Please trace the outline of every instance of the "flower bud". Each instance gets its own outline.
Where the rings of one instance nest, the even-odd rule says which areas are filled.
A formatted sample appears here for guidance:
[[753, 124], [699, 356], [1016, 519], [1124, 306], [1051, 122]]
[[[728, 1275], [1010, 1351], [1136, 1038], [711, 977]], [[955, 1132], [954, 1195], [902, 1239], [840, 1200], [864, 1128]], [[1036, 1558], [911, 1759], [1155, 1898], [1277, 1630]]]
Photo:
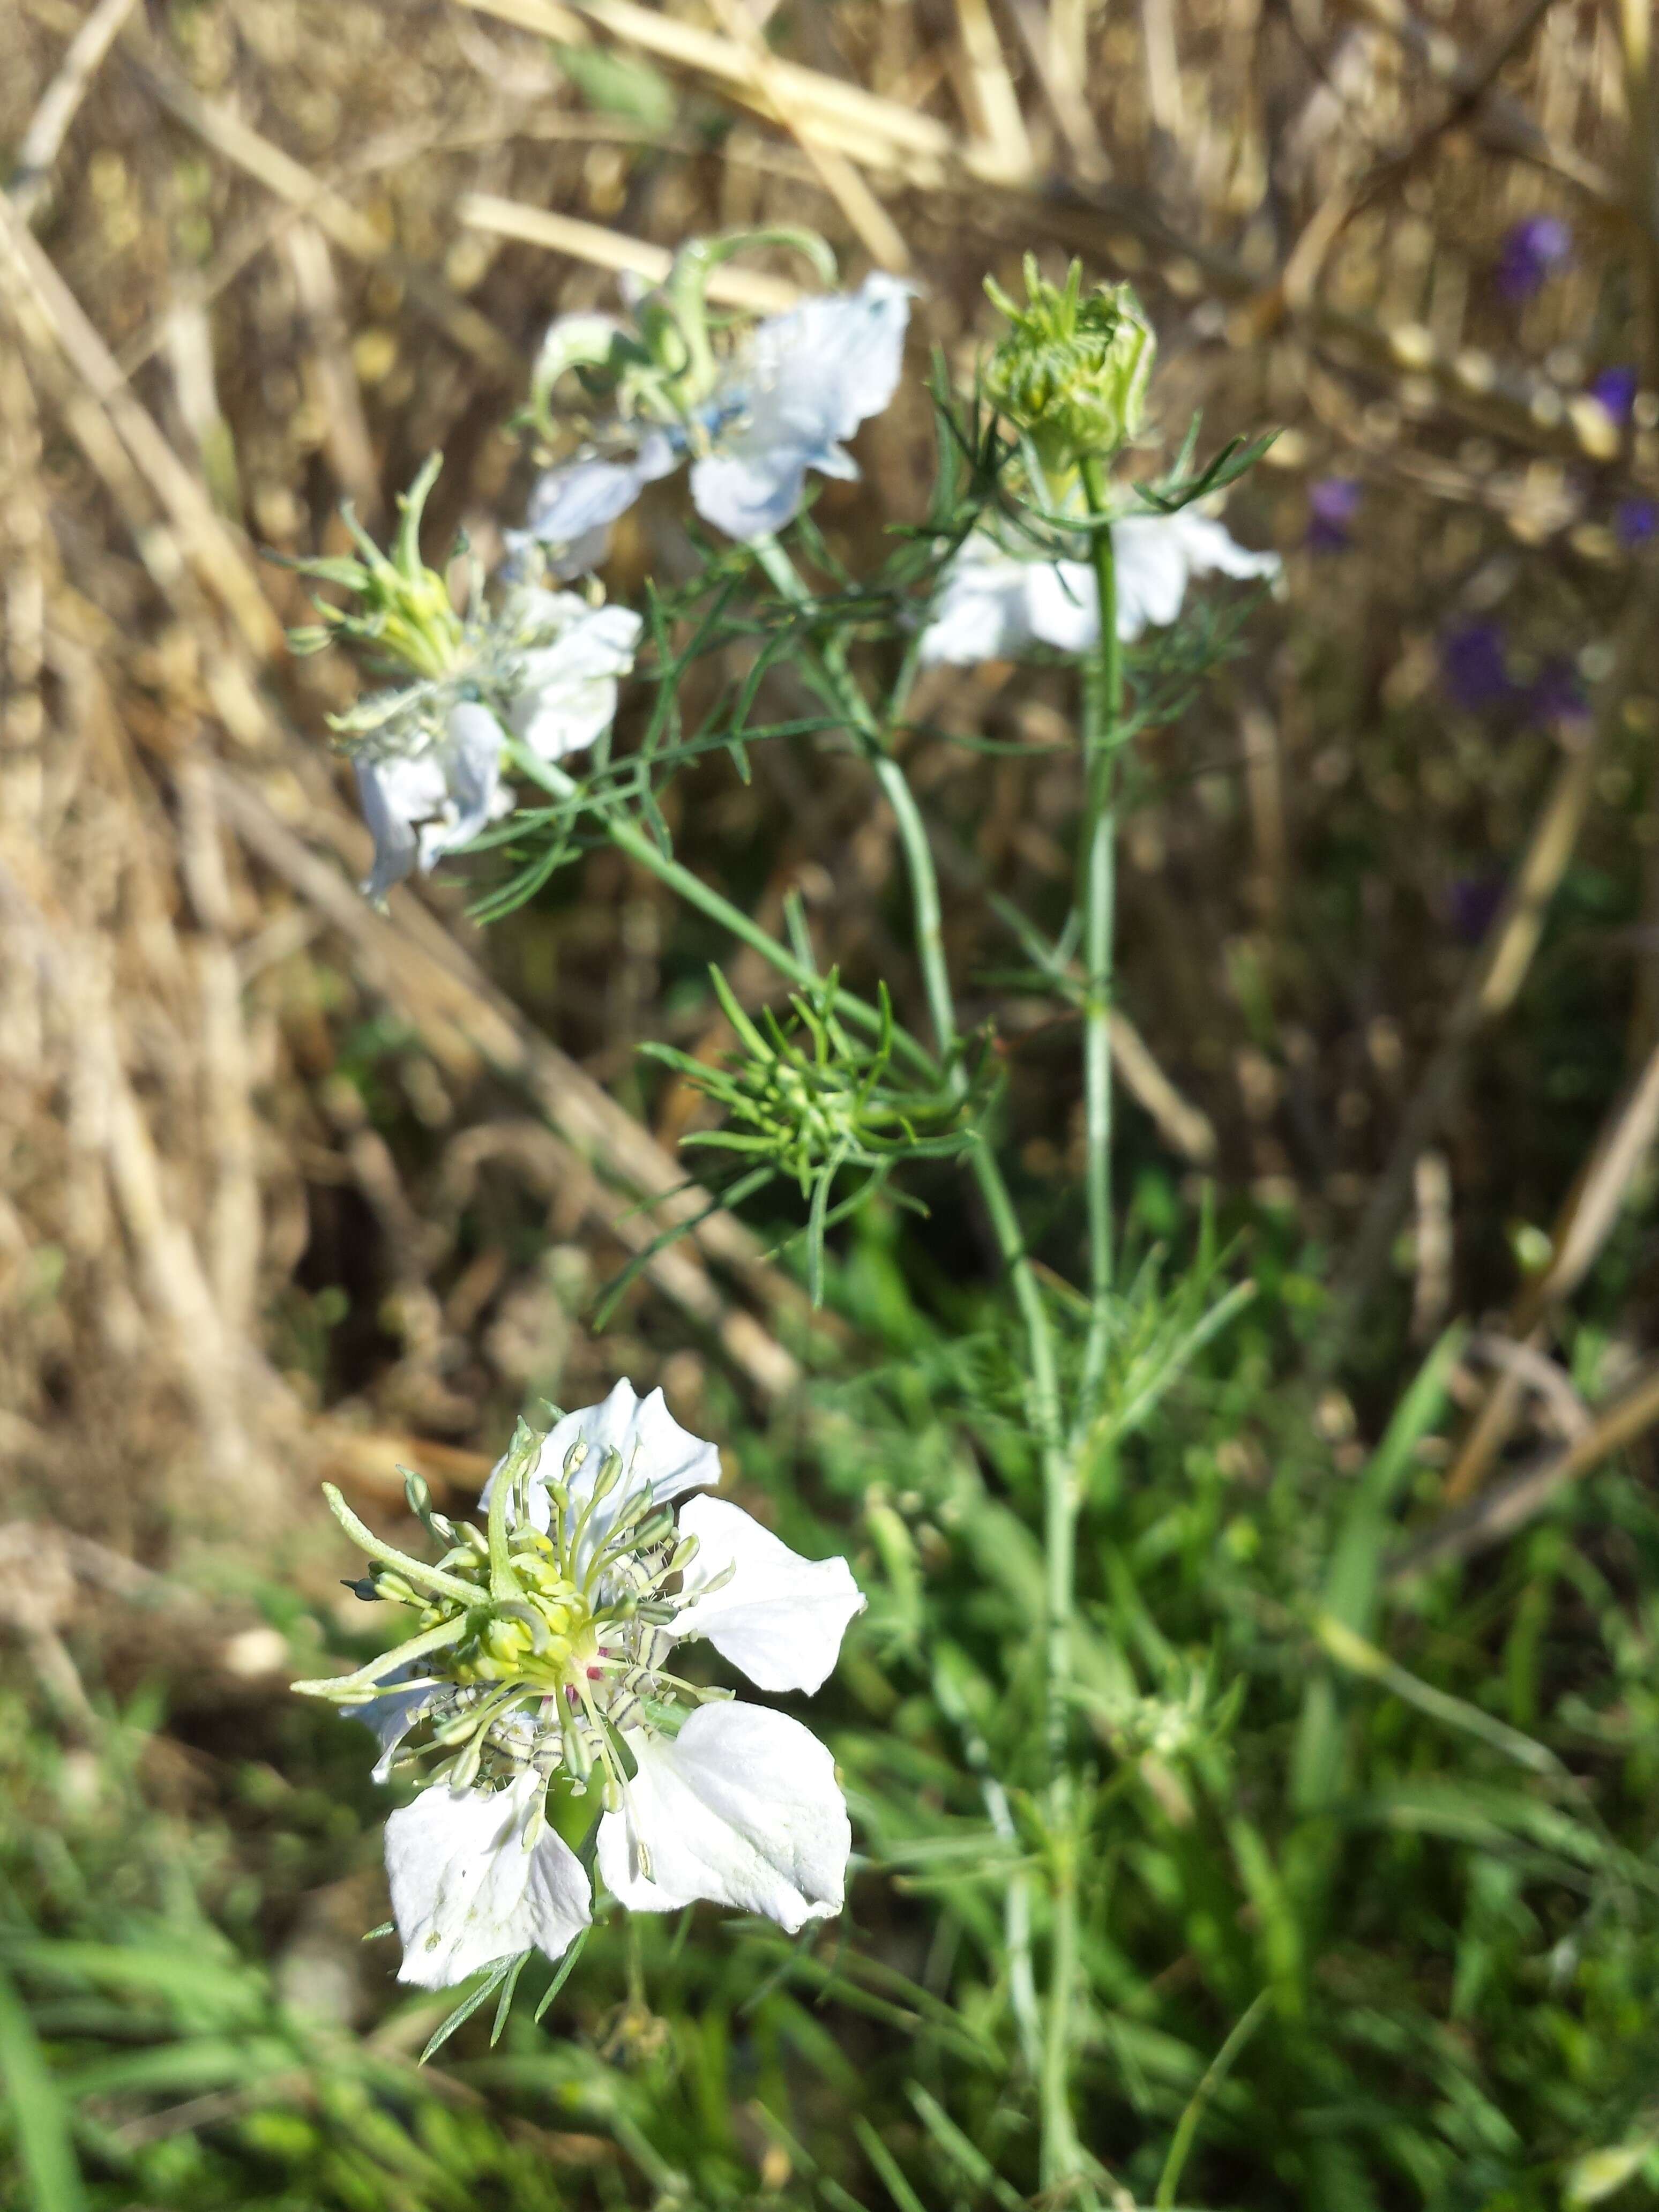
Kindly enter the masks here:
[[1093, 456], [1111, 454], [1138, 434], [1143, 419], [1145, 395], [1155, 354], [1155, 338], [1133, 289], [1125, 283], [1083, 293], [1080, 264], [1073, 260], [1062, 289], [1043, 280], [1032, 255], [1024, 260], [1028, 303], [1019, 307], [989, 279], [987, 292], [1012, 326], [994, 349], [983, 375], [987, 396], [1000, 414], [1030, 437], [1045, 469], [1060, 473]]

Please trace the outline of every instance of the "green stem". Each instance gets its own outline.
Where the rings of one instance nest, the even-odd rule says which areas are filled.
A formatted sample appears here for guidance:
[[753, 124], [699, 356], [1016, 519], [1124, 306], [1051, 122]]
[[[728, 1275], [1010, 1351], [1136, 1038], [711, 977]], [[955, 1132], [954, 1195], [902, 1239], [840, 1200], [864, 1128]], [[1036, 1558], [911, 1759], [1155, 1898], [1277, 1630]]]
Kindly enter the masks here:
[[[1098, 529], [1090, 540], [1099, 622], [1099, 639], [1085, 668], [1084, 702], [1085, 811], [1079, 843], [1085, 985], [1083, 1051], [1085, 1099], [1086, 1193], [1091, 1310], [1085, 1347], [1079, 1428], [1091, 1420], [1102, 1383], [1110, 1334], [1109, 1303], [1113, 1280], [1111, 1154], [1113, 1117], [1111, 1039], [1115, 884], [1115, 739], [1121, 720], [1122, 685], [1113, 538], [1109, 529]], [[1108, 510], [1105, 465], [1097, 457], [1084, 461], [1082, 477], [1090, 511], [1097, 519]]]
[[[888, 750], [882, 730], [836, 643], [812, 654], [823, 687], [860, 737], [876, 778], [895, 815], [910, 883], [916, 948], [939, 1054], [949, 1061], [958, 1042], [953, 999], [945, 951], [937, 877], [925, 825], [901, 766]], [[810, 589], [776, 538], [763, 537], [750, 548], [775, 588], [793, 604], [810, 611], [816, 603]], [[955, 1069], [952, 1082], [965, 1089], [965, 1075]]]
[[[1042, 2176], [1050, 2188], [1077, 2179], [1085, 2167], [1071, 2111], [1070, 2077], [1078, 1959], [1077, 1838], [1072, 1778], [1066, 1758], [1071, 1700], [1071, 1652], [1083, 1440], [1099, 1406], [1110, 1340], [1110, 1298], [1113, 1283], [1111, 1008], [1115, 881], [1115, 744], [1121, 720], [1121, 675], [1112, 534], [1101, 528], [1090, 539], [1100, 634], [1085, 671], [1083, 721], [1085, 803], [1079, 850], [1084, 979], [1083, 1048], [1090, 1310], [1079, 1393], [1069, 1449], [1044, 1454], [1046, 1685], [1045, 1734], [1048, 1763], [1048, 1825], [1053, 1859], [1050, 1972], [1040, 2089]], [[1103, 516], [1109, 498], [1104, 462], [1093, 456], [1082, 464], [1083, 484], [1091, 515]]]
[[[659, 878], [667, 888], [762, 955], [780, 973], [801, 988], [814, 989], [823, 981], [814, 969], [748, 915], [662, 849], [630, 819], [607, 812], [602, 817], [603, 828], [615, 846]], [[554, 798], [567, 801], [577, 794], [580, 786], [561, 769], [543, 760], [522, 744], [509, 740], [507, 749], [515, 767]], [[839, 989], [833, 1002], [836, 1012], [867, 1031], [879, 1035], [884, 1019], [878, 1009], [851, 993]], [[892, 1034], [896, 1050], [920, 1072], [937, 1078], [938, 1066], [925, 1047], [905, 1030], [896, 1026]]]
[[[927, 829], [907, 777], [885, 744], [884, 732], [837, 646], [812, 655], [823, 686], [861, 739], [876, 778], [894, 813], [910, 884], [917, 951], [939, 1054], [948, 1062], [948, 1081], [965, 1091], [967, 1074], [952, 1057], [959, 1036], [943, 937], [938, 879]], [[1057, 1452], [1061, 1425], [1059, 1377], [1052, 1331], [1010, 1193], [991, 1146], [981, 1138], [969, 1154], [972, 1168], [1012, 1284], [1028, 1340], [1034, 1425], [1046, 1456]], [[762, 538], [751, 549], [779, 594], [805, 610], [814, 605], [812, 593], [777, 540]], [[894, 695], [894, 712], [899, 711], [907, 685], [902, 680]]]

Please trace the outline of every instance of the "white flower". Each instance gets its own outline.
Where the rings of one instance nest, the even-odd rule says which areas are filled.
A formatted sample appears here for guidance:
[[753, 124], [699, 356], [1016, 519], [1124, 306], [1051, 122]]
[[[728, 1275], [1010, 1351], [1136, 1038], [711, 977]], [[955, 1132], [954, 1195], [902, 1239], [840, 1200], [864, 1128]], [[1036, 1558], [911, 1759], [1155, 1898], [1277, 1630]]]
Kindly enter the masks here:
[[532, 1945], [556, 1958], [589, 1917], [586, 1876], [544, 1818], [549, 1784], [602, 1798], [596, 1841], [598, 1868], [611, 1893], [632, 1910], [671, 1911], [702, 1898], [770, 1917], [791, 1931], [841, 1910], [852, 1834], [830, 1753], [795, 1720], [691, 1685], [672, 1670], [675, 1646], [702, 1637], [765, 1691], [817, 1690], [834, 1666], [847, 1626], [865, 1603], [844, 1559], [805, 1560], [733, 1504], [692, 1496], [674, 1521], [674, 1502], [720, 1480], [719, 1451], [673, 1421], [658, 1390], [641, 1401], [625, 1380], [599, 1405], [565, 1416], [543, 1440], [524, 1431], [484, 1488], [489, 1536], [430, 1517], [450, 1549], [435, 1569], [378, 1548], [382, 1593], [423, 1607], [422, 1635], [345, 1680], [301, 1686], [348, 1705], [380, 1740], [380, 1778], [427, 1754], [402, 1748], [427, 1723], [446, 1771], [387, 1824], [387, 1861], [405, 1979], [439, 1987]]
[[[570, 573], [647, 483], [690, 459], [693, 501], [704, 520], [744, 542], [779, 531], [799, 509], [808, 470], [842, 478], [856, 477], [857, 467], [842, 446], [861, 422], [887, 406], [898, 380], [913, 287], [888, 275], [873, 274], [856, 293], [824, 295], [757, 324], [720, 365], [713, 389], [683, 420], [641, 424], [632, 455], [617, 460], [589, 453], [544, 475], [532, 496], [526, 532], [515, 534], [546, 547], [557, 573]], [[625, 437], [634, 426], [619, 424], [612, 437]]]
[[[947, 567], [921, 647], [921, 662], [964, 665], [1015, 655], [1033, 641], [1073, 654], [1088, 652], [1098, 639], [1098, 617], [1093, 574], [1086, 560], [1047, 560], [1008, 550], [986, 532], [969, 535]], [[1255, 553], [1237, 544], [1219, 522], [1186, 507], [1171, 515], [1134, 514], [1114, 522], [1118, 635], [1126, 643], [1139, 638], [1147, 626], [1164, 626], [1176, 619], [1190, 577], [1216, 572], [1237, 577], [1273, 577], [1282, 564], [1273, 552]]]
[[348, 725], [368, 732], [354, 762], [364, 817], [374, 839], [374, 860], [364, 890], [377, 899], [416, 867], [427, 872], [445, 854], [467, 844], [513, 805], [501, 784], [503, 723], [539, 757], [551, 763], [590, 746], [609, 726], [617, 711], [618, 679], [631, 669], [641, 619], [623, 608], [591, 606], [578, 595], [520, 586], [496, 612], [469, 624], [453, 668], [445, 675], [364, 703]]

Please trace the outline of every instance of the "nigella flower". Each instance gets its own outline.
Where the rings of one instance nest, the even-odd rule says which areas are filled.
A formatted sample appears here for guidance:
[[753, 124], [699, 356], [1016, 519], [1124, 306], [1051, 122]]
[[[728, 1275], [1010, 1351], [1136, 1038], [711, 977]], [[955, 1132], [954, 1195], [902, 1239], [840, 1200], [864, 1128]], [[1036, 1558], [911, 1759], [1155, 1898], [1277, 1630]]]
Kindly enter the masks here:
[[1631, 420], [1639, 387], [1638, 372], [1630, 365], [1613, 365], [1599, 371], [1589, 381], [1588, 390], [1617, 423], [1625, 424]]
[[708, 273], [696, 246], [684, 252], [665, 290], [640, 302], [637, 332], [614, 323], [604, 349], [596, 347], [594, 317], [560, 318], [547, 333], [538, 383], [545, 394], [566, 366], [609, 366], [617, 386], [620, 411], [574, 459], [544, 474], [531, 495], [526, 531], [509, 534], [516, 550], [534, 543], [557, 571], [593, 560], [611, 526], [649, 483], [690, 462], [692, 501], [703, 519], [734, 538], [748, 542], [781, 529], [799, 508], [809, 470], [838, 478], [856, 478], [858, 468], [842, 442], [890, 402], [897, 382], [914, 288], [896, 277], [872, 273], [856, 292], [820, 295], [750, 327], [722, 356], [714, 352], [703, 318], [702, 287]]
[[1584, 725], [1589, 719], [1589, 709], [1578, 674], [1571, 660], [1557, 656], [1545, 660], [1525, 693], [1523, 701], [1528, 720], [1543, 725]]
[[1517, 688], [1509, 669], [1506, 647], [1502, 628], [1490, 621], [1474, 621], [1462, 624], [1444, 635], [1441, 643], [1441, 672], [1447, 692], [1457, 705], [1474, 714], [1512, 702]]
[[1479, 873], [1455, 877], [1447, 886], [1446, 902], [1449, 918], [1455, 935], [1466, 945], [1475, 945], [1483, 940], [1496, 917], [1508, 889], [1505, 878], [1496, 873]]
[[1310, 483], [1308, 493], [1310, 517], [1306, 544], [1312, 551], [1332, 552], [1347, 550], [1353, 544], [1351, 526], [1364, 500], [1364, 486], [1356, 479], [1328, 477]]
[[1493, 274], [1496, 286], [1504, 297], [1516, 303], [1524, 302], [1540, 291], [1551, 275], [1565, 264], [1571, 252], [1571, 231], [1565, 222], [1550, 215], [1537, 215], [1515, 223], [1505, 234]]
[[[983, 529], [969, 535], [945, 568], [920, 649], [921, 663], [966, 665], [1015, 655], [1034, 641], [1071, 654], [1086, 653], [1097, 642], [1098, 623], [1094, 575], [1085, 558], [1043, 558], [1033, 550], [1012, 550]], [[1132, 642], [1150, 625], [1168, 625], [1176, 618], [1191, 577], [1217, 572], [1240, 578], [1276, 576], [1282, 566], [1276, 553], [1254, 553], [1237, 544], [1219, 522], [1184, 507], [1172, 514], [1131, 514], [1113, 522], [1119, 637]]]
[[337, 1518], [379, 1564], [362, 1591], [415, 1607], [419, 1632], [352, 1676], [295, 1686], [356, 1711], [381, 1741], [377, 1776], [426, 1764], [428, 1785], [387, 1820], [386, 1861], [404, 1981], [439, 1988], [533, 1947], [557, 1960], [592, 1917], [588, 1873], [549, 1818], [549, 1794], [599, 1800], [594, 1856], [606, 1890], [631, 1910], [670, 1911], [704, 1899], [769, 1917], [791, 1932], [842, 1909], [851, 1831], [830, 1753], [797, 1721], [692, 1683], [672, 1669], [678, 1645], [702, 1638], [766, 1692], [816, 1691], [834, 1666], [846, 1627], [865, 1603], [843, 1559], [805, 1560], [734, 1504], [705, 1496], [675, 1501], [719, 1480], [718, 1450], [679, 1427], [656, 1391], [642, 1401], [622, 1381], [602, 1404], [564, 1417], [544, 1439], [522, 1427], [483, 1492], [486, 1530], [435, 1515], [416, 1485], [410, 1496], [444, 1553], [430, 1566], [384, 1546], [330, 1492]]
[[502, 749], [509, 730], [542, 759], [553, 763], [592, 744], [615, 719], [618, 680], [632, 668], [641, 618], [625, 609], [592, 606], [578, 595], [520, 585], [492, 612], [481, 613], [465, 625], [442, 671], [400, 689], [372, 696], [337, 721], [349, 738], [363, 814], [374, 838], [374, 861], [365, 890], [377, 899], [416, 867], [428, 871], [441, 857], [470, 842], [513, 802], [501, 783]]

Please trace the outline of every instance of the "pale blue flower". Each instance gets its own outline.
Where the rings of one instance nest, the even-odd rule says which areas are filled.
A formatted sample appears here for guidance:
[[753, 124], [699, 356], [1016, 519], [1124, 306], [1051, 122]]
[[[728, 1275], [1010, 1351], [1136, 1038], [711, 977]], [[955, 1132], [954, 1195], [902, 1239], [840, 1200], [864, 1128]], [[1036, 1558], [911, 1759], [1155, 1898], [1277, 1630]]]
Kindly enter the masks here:
[[713, 389], [681, 419], [665, 422], [620, 421], [600, 441], [610, 449], [630, 441], [634, 450], [617, 459], [594, 448], [544, 474], [531, 497], [525, 531], [508, 540], [543, 548], [556, 574], [569, 574], [603, 549], [604, 535], [647, 484], [689, 462], [693, 502], [704, 520], [739, 541], [749, 542], [781, 529], [799, 509], [809, 471], [844, 480], [857, 477], [857, 466], [843, 446], [861, 422], [889, 404], [899, 376], [913, 287], [888, 275], [874, 274], [855, 293], [822, 295], [754, 325], [720, 364]]

